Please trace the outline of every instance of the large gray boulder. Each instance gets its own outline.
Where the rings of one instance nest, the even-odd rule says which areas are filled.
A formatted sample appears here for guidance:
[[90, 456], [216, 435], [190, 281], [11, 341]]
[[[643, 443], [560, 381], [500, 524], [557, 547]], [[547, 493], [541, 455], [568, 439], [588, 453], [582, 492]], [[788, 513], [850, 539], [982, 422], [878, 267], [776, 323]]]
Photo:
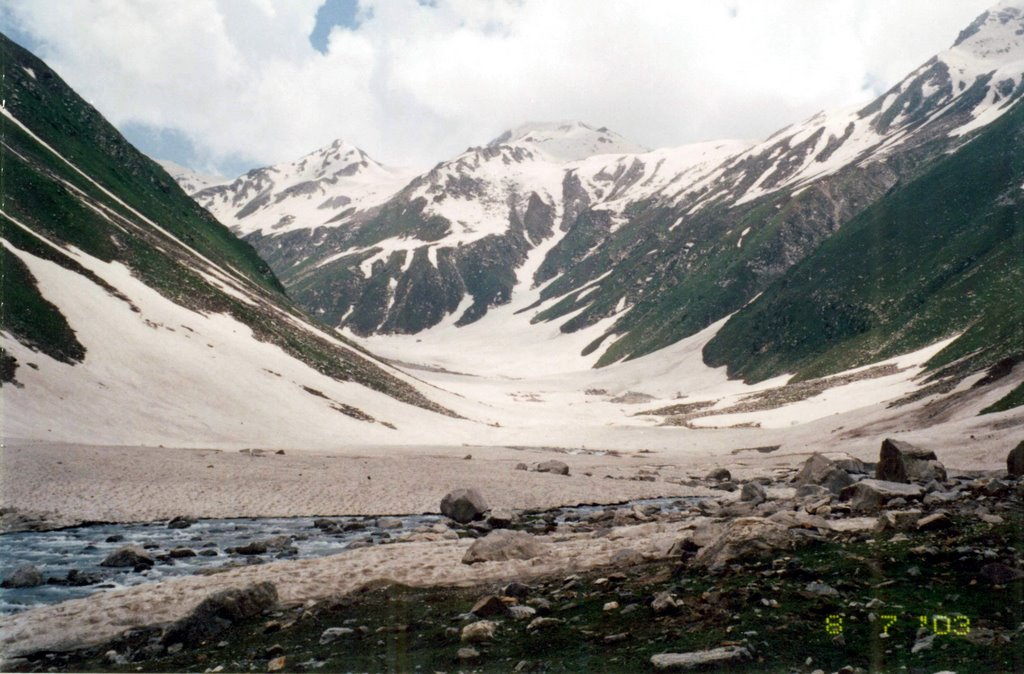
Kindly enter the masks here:
[[100, 565], [106, 567], [122, 567], [153, 566], [155, 562], [151, 556], [141, 548], [137, 546], [125, 546], [114, 551], [107, 555]]
[[243, 620], [254, 617], [275, 606], [278, 602], [278, 595], [275, 585], [269, 582], [260, 582], [246, 587], [229, 589], [218, 592], [201, 601], [188, 615], [169, 626], [161, 637], [161, 641], [165, 646], [180, 643], [187, 647], [195, 646]]
[[44, 580], [42, 575], [38, 568], [32, 565], [24, 565], [17, 568], [0, 583], [0, 587], [7, 588], [27, 588], [39, 586], [43, 584]]
[[463, 564], [472, 564], [482, 562], [516, 560], [525, 560], [540, 556], [547, 552], [548, 545], [538, 538], [528, 533], [514, 530], [501, 529], [493, 531], [486, 536], [475, 541], [466, 552], [462, 560]]
[[482, 519], [484, 514], [491, 509], [486, 500], [477, 489], [455, 489], [445, 495], [440, 504], [440, 509], [442, 514], [460, 523], [465, 524], [477, 519]]
[[912, 481], [928, 482], [932, 480], [944, 481], [946, 477], [946, 472], [942, 463], [938, 461], [934, 451], [925, 450], [903, 441], [887, 438], [882, 442], [879, 462], [876, 467], [875, 479], [893, 482], [908, 483]]
[[924, 492], [921, 486], [874, 479], [865, 479], [843, 490], [840, 495], [841, 500], [848, 500], [852, 509], [863, 512], [877, 512], [889, 501], [896, 498], [903, 498], [909, 500], [921, 499]]
[[1009, 475], [1019, 477], [1024, 476], [1024, 441], [1021, 441], [1015, 448], [1010, 451], [1007, 457], [1007, 471]]

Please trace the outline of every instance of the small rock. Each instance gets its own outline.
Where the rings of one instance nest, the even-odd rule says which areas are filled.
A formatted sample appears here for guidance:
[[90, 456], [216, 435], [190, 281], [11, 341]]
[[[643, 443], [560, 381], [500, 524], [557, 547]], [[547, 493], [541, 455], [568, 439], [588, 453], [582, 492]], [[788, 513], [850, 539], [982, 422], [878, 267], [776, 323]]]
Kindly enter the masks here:
[[458, 649], [456, 655], [456, 659], [465, 662], [474, 661], [480, 657], [480, 652], [471, 647], [465, 647]]
[[749, 482], [743, 485], [740, 496], [741, 501], [757, 504], [761, 503], [767, 500], [767, 495], [763, 486], [755, 482]]
[[492, 640], [494, 636], [497, 626], [495, 622], [488, 620], [482, 620], [468, 624], [462, 629], [461, 636], [461, 641], [465, 643], [478, 643]]
[[0, 583], [0, 587], [7, 588], [27, 588], [41, 586], [44, 582], [43, 576], [38, 568], [33, 565], [24, 565], [17, 568]]
[[402, 528], [403, 524], [401, 519], [393, 517], [382, 517], [377, 520], [377, 526], [381, 529], [395, 529]]
[[717, 468], [708, 473], [706, 477], [707, 480], [716, 481], [726, 481], [731, 480], [731, 475], [730, 471], [724, 468]]
[[173, 529], [182, 529], [187, 528], [195, 524], [196, 520], [192, 518], [183, 516], [176, 516], [169, 521], [166, 528]]
[[533, 607], [521, 605], [513, 605], [508, 608], [509, 615], [516, 620], [525, 620], [534, 618], [538, 612]]
[[538, 464], [536, 468], [536, 472], [550, 473], [568, 476], [569, 474], [569, 466], [564, 462], [556, 460], [549, 460]]
[[509, 615], [509, 608], [499, 597], [492, 595], [487, 595], [482, 597], [476, 602], [470, 612], [482, 618], [506, 615]]
[[334, 627], [324, 630], [319, 639], [319, 645], [325, 645], [334, 641], [340, 638], [354, 634], [354, 630], [346, 627]]
[[197, 556], [197, 553], [191, 549], [182, 547], [171, 549], [168, 554], [170, 558], [174, 559], [194, 557]]
[[529, 586], [519, 582], [513, 581], [501, 589], [503, 595], [521, 599], [527, 597], [533, 589]]
[[609, 601], [603, 605], [603, 612], [610, 612], [618, 610], [620, 606], [619, 602], [615, 601]]
[[998, 562], [994, 562], [984, 565], [980, 570], [980, 575], [989, 582], [994, 585], [1004, 585], [1017, 579], [1024, 578], [1024, 571], [1019, 570]]
[[917, 522], [922, 515], [922, 510], [914, 510], [896, 511], [890, 510], [882, 513], [877, 520], [875, 527], [875, 531], [880, 533], [886, 531], [908, 531], [916, 526]]
[[944, 529], [952, 526], [952, 521], [949, 515], [943, 511], [939, 511], [917, 520], [916, 527], [918, 531], [928, 531]]
[[487, 524], [494, 528], [505, 528], [516, 522], [518, 518], [513, 511], [505, 509], [494, 509], [488, 515], [486, 521]]
[[267, 668], [267, 672], [275, 672], [283, 670], [287, 664], [287, 660], [286, 656], [281, 656], [273, 659], [269, 661]]
[[651, 603], [651, 607], [655, 614], [665, 614], [675, 612], [679, 605], [677, 598], [669, 592], [660, 592], [655, 595]]
[[531, 631], [545, 628], [553, 626], [562, 622], [560, 619], [542, 616], [535, 618], [528, 624], [527, 629]]
[[284, 648], [279, 644], [273, 644], [265, 650], [264, 655], [268, 658], [274, 658], [284, 654]]
[[456, 489], [446, 494], [441, 502], [440, 509], [442, 514], [462, 524], [466, 524], [476, 519], [481, 519], [490, 508], [487, 502], [477, 489]]
[[520, 471], [528, 471], [529, 468], [527, 464], [525, 463], [520, 462], [515, 466], [515, 470]]
[[911, 649], [911, 653], [915, 654], [921, 651], [928, 650], [932, 648], [935, 637], [935, 634], [929, 634], [929, 635], [918, 638], [912, 646]]
[[689, 670], [711, 666], [722, 666], [747, 660], [751, 657], [749, 650], [743, 647], [735, 646], [729, 646], [709, 650], [686, 653], [663, 653], [652, 656], [650, 661], [656, 670], [665, 671], [678, 671]]
[[804, 591], [812, 595], [827, 596], [836, 596], [840, 593], [836, 589], [826, 584], [817, 582], [811, 582], [805, 586]]

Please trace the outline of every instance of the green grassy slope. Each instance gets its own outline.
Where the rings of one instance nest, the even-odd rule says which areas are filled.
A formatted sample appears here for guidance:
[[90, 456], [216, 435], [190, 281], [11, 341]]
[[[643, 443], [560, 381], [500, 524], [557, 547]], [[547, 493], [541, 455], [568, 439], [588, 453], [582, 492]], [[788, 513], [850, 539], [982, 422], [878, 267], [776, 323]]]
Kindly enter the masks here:
[[897, 185], [881, 200], [849, 223], [771, 285], [759, 299], [736, 314], [706, 347], [703, 355], [710, 366], [728, 365], [730, 374], [754, 382], [791, 371], [800, 379], [824, 375], [917, 349], [945, 337], [964, 333], [929, 362], [933, 369], [962, 358], [974, 370], [1024, 350], [1021, 328], [1024, 319], [1024, 201], [1024, 105], [1017, 105], [973, 140], [908, 183]]
[[[41, 61], [0, 34], [0, 63], [6, 108], [31, 134], [4, 115], [0, 115], [0, 234], [5, 251], [0, 282], [3, 292], [0, 327], [23, 344], [69, 364], [88, 358], [88, 344], [82, 344], [57, 308], [43, 297], [29, 271], [6, 246], [55, 262], [101, 286], [111, 295], [130, 304], [129, 300], [76, 261], [75, 249], [101, 261], [122, 263], [141, 281], [175, 303], [203, 313], [225, 313], [252, 329], [256, 339], [274, 344], [321, 373], [341, 381], [352, 381], [408, 403], [446, 414], [451, 414], [384, 369], [303, 325], [308, 320], [285, 295], [278, 280], [254, 250], [192, 201], [159, 166], [141, 154]], [[237, 297], [221, 289], [211, 275], [219, 275], [248, 290], [248, 297]], [[72, 163], [73, 167], [42, 145], [32, 133]], [[11, 381], [13, 371], [1, 379]]]

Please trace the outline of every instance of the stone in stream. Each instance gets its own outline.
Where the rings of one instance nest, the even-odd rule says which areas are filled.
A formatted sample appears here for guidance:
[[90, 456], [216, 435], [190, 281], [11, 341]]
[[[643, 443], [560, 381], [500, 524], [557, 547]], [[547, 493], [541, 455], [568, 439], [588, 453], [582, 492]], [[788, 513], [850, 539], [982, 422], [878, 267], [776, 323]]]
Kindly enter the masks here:
[[653, 667], [660, 671], [684, 671], [713, 666], [718, 667], [749, 660], [751, 656], [750, 651], [746, 648], [738, 646], [729, 646], [709, 650], [684, 653], [665, 653], [653, 655], [650, 660]]
[[923, 490], [920, 486], [875, 479], [865, 479], [842, 490], [840, 499], [850, 501], [850, 506], [855, 510], [863, 512], [876, 512], [889, 501], [896, 498], [919, 499], [923, 494]]
[[27, 588], [41, 586], [44, 582], [43, 576], [38, 568], [33, 565], [24, 565], [17, 568], [0, 583], [0, 587], [7, 588]]
[[938, 461], [934, 452], [916, 447], [906, 442], [887, 438], [882, 442], [879, 462], [876, 467], [875, 479], [905, 483], [912, 481], [926, 482], [933, 479], [941, 481], [945, 480], [947, 476], [943, 464]]
[[198, 554], [192, 549], [183, 547], [173, 548], [175, 549], [170, 550], [168, 554], [170, 558], [175, 559], [194, 557]]
[[103, 578], [100, 574], [94, 573], [83, 572], [76, 569], [72, 569], [68, 571], [65, 582], [68, 586], [78, 587], [96, 584], [102, 582]]
[[1021, 441], [1017, 446], [1008, 453], [1007, 458], [1007, 471], [1009, 475], [1017, 477], [1024, 476], [1024, 441]]
[[548, 548], [547, 544], [536, 537], [525, 532], [513, 530], [501, 529], [491, 532], [486, 536], [477, 540], [469, 547], [461, 562], [465, 564], [472, 564], [480, 562], [499, 561], [505, 561], [514, 559], [525, 560], [544, 555]]
[[445, 495], [440, 504], [440, 509], [442, 514], [462, 524], [466, 524], [476, 519], [481, 519], [490, 508], [489, 504], [477, 489], [455, 489]]
[[127, 567], [152, 566], [156, 563], [153, 558], [141, 548], [134, 546], [125, 546], [108, 554], [106, 558], [100, 563], [100, 566], [109, 567]]
[[381, 529], [393, 529], [402, 528], [403, 524], [401, 519], [394, 517], [382, 517], [377, 520], [377, 526]]
[[570, 474], [569, 467], [566, 463], [556, 460], [549, 460], [538, 464], [536, 468], [537, 472], [549, 473], [567, 476]]
[[184, 516], [176, 516], [167, 523], [167, 528], [172, 529], [182, 529], [187, 528], [195, 524], [196, 520], [192, 518]]
[[262, 582], [240, 588], [233, 588], [214, 593], [203, 600], [186, 616], [169, 626], [162, 635], [160, 642], [166, 646], [180, 643], [186, 646], [194, 646], [225, 630], [240, 621], [260, 615], [264, 611], [275, 606], [278, 601], [278, 595], [275, 585], [269, 582]]

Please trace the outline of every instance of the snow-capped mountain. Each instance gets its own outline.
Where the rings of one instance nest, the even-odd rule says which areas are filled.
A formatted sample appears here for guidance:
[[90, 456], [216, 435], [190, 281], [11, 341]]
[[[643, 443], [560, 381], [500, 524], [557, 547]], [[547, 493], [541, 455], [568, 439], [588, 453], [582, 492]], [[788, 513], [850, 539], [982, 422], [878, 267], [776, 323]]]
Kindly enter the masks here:
[[[281, 277], [294, 298], [329, 324], [361, 335], [421, 332], [443, 323], [469, 327], [500, 305], [518, 308], [504, 320], [554, 325], [563, 333], [586, 330], [591, 336], [582, 352], [592, 363], [605, 364], [642, 355], [673, 343], [744, 307], [837, 231], [893, 190], [925, 174], [937, 162], [963, 147], [1016, 106], [1024, 93], [1024, 15], [1019, 0], [1012, 0], [979, 17], [953, 44], [868, 105], [813, 116], [758, 143], [726, 141], [647, 151], [610, 130], [577, 122], [523, 125], [405, 182], [380, 180], [374, 198], [320, 209], [331, 196], [317, 185], [288, 194], [258, 177], [279, 172], [264, 168], [238, 180], [255, 186], [236, 189], [230, 201], [234, 216], [225, 216], [226, 203], [209, 200], [219, 187], [196, 195], [227, 223], [243, 233]], [[308, 188], [316, 195], [301, 201]], [[265, 220], [254, 219], [262, 207]]]
[[418, 437], [421, 426], [451, 423], [451, 413], [419, 390], [424, 385], [310, 321], [285, 295], [279, 281], [255, 251], [187, 197], [161, 168], [141, 154], [40, 60], [0, 34], [0, 56], [6, 101], [0, 113], [4, 171], [3, 203], [0, 209], [0, 267], [3, 271], [4, 305], [0, 315], [0, 383], [2, 387], [4, 437], [53, 441], [184, 446], [276, 442], [292, 447], [321, 445], [333, 435], [375, 442], [403, 442]]
[[196, 190], [190, 190], [182, 183], [185, 190], [220, 220], [241, 236], [254, 233], [270, 234], [344, 224], [351, 215], [378, 205], [394, 194], [412, 177], [408, 172], [383, 166], [361, 150], [340, 139], [293, 162], [252, 170], [232, 181], [225, 181]]
[[188, 194], [194, 194], [204, 189], [225, 183], [229, 180], [221, 176], [204, 174], [188, 168], [169, 160], [163, 160], [157, 159], [156, 161], [181, 187]]

